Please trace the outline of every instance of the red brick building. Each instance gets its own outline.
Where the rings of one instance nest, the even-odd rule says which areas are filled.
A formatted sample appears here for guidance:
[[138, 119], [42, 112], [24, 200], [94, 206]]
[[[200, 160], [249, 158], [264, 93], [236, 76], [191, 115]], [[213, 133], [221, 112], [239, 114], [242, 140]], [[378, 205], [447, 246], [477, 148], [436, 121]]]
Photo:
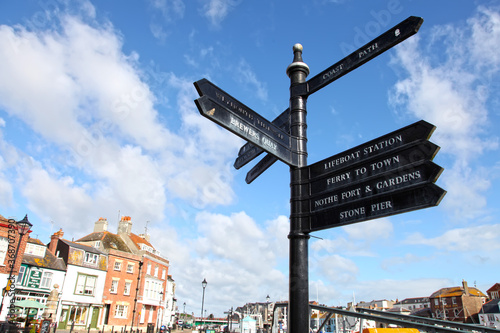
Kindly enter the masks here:
[[462, 281], [462, 286], [443, 288], [435, 292], [429, 297], [430, 301], [432, 317], [438, 319], [461, 322], [465, 323], [470, 321], [471, 317], [478, 314], [486, 300], [487, 296], [475, 287], [469, 287], [466, 281]]
[[[9, 277], [11, 273], [16, 278], [22, 262], [22, 254], [24, 253], [29, 236], [25, 235], [21, 238], [21, 242], [19, 243], [20, 239], [16, 219], [8, 219], [1, 215], [0, 216], [0, 286], [2, 289], [2, 297], [0, 303], [0, 321], [5, 320], [13, 293], [15, 292], [15, 279], [13, 279], [14, 285], [11, 286], [9, 282]], [[17, 257], [15, 257], [18, 248], [19, 249]]]
[[117, 235], [108, 231], [108, 221], [102, 217], [95, 223], [94, 232], [76, 241], [80, 243], [95, 247], [107, 253], [109, 258], [105, 288], [103, 296], [103, 301], [105, 305], [105, 310], [101, 315], [101, 322], [105, 325], [117, 328], [126, 326], [145, 327], [150, 323], [157, 327], [162, 324], [164, 305], [163, 299], [166, 292], [166, 287], [168, 276], [168, 260], [162, 257], [149, 242], [149, 235], [137, 235], [131, 232], [132, 222], [130, 217], [124, 215], [119, 222]]

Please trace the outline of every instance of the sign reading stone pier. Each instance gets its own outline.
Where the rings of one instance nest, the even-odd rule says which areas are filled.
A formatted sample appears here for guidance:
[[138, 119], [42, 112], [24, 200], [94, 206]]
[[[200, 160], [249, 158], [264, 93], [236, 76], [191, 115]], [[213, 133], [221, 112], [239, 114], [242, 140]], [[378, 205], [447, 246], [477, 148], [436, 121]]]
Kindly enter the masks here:
[[269, 153], [247, 173], [246, 182], [251, 183], [278, 159], [290, 166], [291, 188], [290, 209], [290, 230], [289, 319], [288, 327], [289, 333], [309, 333], [308, 239], [311, 232], [439, 205], [446, 192], [435, 184], [443, 169], [432, 161], [440, 148], [428, 140], [436, 127], [422, 120], [410, 125], [307, 166], [306, 100], [310, 95], [372, 59], [416, 33], [423, 22], [422, 18], [412, 16], [308, 80], [309, 68], [302, 60], [302, 47], [299, 43], [294, 46], [294, 59], [286, 71], [291, 80], [289, 107], [273, 121], [269, 121], [206, 79], [200, 80], [194, 83], [200, 97], [194, 101], [202, 115], [244, 139], [248, 141], [240, 150], [234, 165], [238, 170], [264, 152]]

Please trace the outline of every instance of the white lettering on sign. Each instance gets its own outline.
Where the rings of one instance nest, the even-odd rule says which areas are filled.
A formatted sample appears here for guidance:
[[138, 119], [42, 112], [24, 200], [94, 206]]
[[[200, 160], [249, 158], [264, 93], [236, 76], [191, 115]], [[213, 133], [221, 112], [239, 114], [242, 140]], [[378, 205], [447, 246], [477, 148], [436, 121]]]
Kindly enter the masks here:
[[391, 164], [395, 164], [400, 162], [399, 155], [395, 156], [370, 164], [370, 167], [373, 172], [374, 171], [380, 169], [384, 167], [390, 166]]
[[238, 103], [232, 100], [226, 96], [218, 92], [216, 92], [216, 98], [220, 100], [227, 107], [237, 112], [242, 116], [252, 121], [254, 120], [254, 118], [253, 114], [244, 108], [238, 105]]
[[371, 203], [371, 207], [370, 207], [372, 212], [380, 211], [381, 210], [392, 209], [392, 202], [390, 201], [386, 201], [378, 203], [372, 204]]
[[348, 218], [352, 218], [360, 216], [365, 216], [366, 213], [365, 208], [366, 207], [359, 207], [357, 208], [340, 212], [339, 216], [340, 220], [346, 219]]
[[356, 188], [356, 189], [345, 191], [341, 193], [341, 199], [343, 200], [353, 198], [358, 196], [361, 195], [361, 188]]
[[398, 143], [402, 143], [403, 141], [401, 134], [396, 136], [367, 147], [363, 149], [364, 155], [368, 155], [379, 150], [393, 145]]
[[358, 53], [359, 58], [361, 58], [367, 55], [372, 52], [376, 49], [378, 49], [378, 45], [379, 44], [375, 43], [371, 45]]
[[239, 130], [240, 132], [245, 133], [246, 136], [254, 138], [255, 140], [259, 140], [259, 133], [255, 132], [253, 128], [246, 125], [238, 120], [237, 118], [231, 117], [230, 122], [231, 125]]
[[335, 74], [336, 74], [344, 68], [343, 65], [344, 64], [340, 64], [323, 75], [322, 79], [325, 80], [329, 79], [330, 78]]
[[333, 196], [328, 196], [328, 197], [317, 200], [315, 200], [314, 204], [314, 208], [318, 208], [319, 207], [337, 202], [338, 202], [338, 196], [336, 195], [331, 195]]
[[376, 186], [377, 189], [382, 189], [412, 181], [413, 180], [419, 179], [421, 178], [421, 174], [419, 170], [413, 172], [387, 179], [383, 181], [377, 183]]
[[277, 150], [277, 144], [273, 141], [267, 137], [263, 136], [261, 140], [262, 144], [272, 150], [275, 151]]
[[355, 151], [355, 152], [345, 155], [334, 160], [329, 161], [325, 163], [324, 164], [324, 169], [327, 170], [343, 164], [344, 163], [358, 159], [360, 156], [360, 151]]
[[327, 182], [327, 186], [330, 185], [340, 182], [348, 180], [351, 178], [351, 173], [350, 171], [336, 176], [335, 177], [331, 177], [326, 180]]

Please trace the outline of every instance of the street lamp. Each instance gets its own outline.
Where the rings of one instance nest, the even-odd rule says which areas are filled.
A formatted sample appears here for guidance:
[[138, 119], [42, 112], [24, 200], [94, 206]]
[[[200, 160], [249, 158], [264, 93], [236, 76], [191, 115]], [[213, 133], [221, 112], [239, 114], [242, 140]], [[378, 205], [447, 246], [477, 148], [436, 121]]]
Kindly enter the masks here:
[[[23, 236], [28, 233], [33, 225], [30, 223], [26, 214], [22, 220], [16, 222], [14, 227], [13, 223], [9, 225], [9, 237], [10, 235], [10, 225], [13, 225], [12, 229], [18, 227], [17, 228], [19, 235], [19, 239], [15, 254], [12, 258], [14, 259], [14, 263], [10, 263], [10, 271], [7, 285], [10, 286], [9, 290], [3, 295], [1, 304], [0, 305], [0, 312], [2, 311], [5, 294], [13, 295], [14, 294], [9, 291], [15, 288], [15, 280], [13, 276], [14, 269], [16, 265], [18, 254]], [[6, 315], [8, 316], [10, 312], [14, 313], [14, 302], [11, 302], [11, 306], [9, 308], [9, 313]], [[9, 220], [9, 223], [14, 221], [15, 220]], [[21, 260], [22, 263], [22, 257]]]
[[202, 327], [204, 322], [203, 317], [203, 313], [204, 301], [205, 289], [207, 285], [207, 282], [205, 278], [204, 279], [202, 282], [203, 291], [202, 298], [202, 306], [201, 311]]

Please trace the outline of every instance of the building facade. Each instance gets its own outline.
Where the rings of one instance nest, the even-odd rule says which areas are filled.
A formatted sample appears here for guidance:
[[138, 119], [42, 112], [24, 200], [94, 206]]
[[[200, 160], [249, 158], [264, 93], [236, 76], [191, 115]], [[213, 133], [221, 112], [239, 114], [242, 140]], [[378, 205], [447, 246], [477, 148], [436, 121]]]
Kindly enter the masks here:
[[486, 300], [486, 295], [476, 288], [474, 287], [469, 287], [466, 281], [462, 281], [462, 286], [443, 288], [435, 292], [429, 297], [431, 309], [432, 317], [438, 319], [461, 322], [465, 323], [470, 321], [473, 316], [478, 314]]
[[16, 219], [10, 218], [6, 218], [0, 214], [0, 285], [2, 288], [2, 297], [0, 303], [0, 321], [6, 320], [9, 308], [13, 309], [13, 304], [15, 301], [14, 294], [16, 293], [15, 282], [22, 263], [22, 253], [24, 253], [27, 243], [28, 235], [20, 237], [16, 223]]
[[104, 287], [106, 282], [107, 263], [108, 259], [107, 254], [93, 247], [66, 240], [62, 238], [63, 234], [62, 229], [51, 236], [51, 241], [49, 245], [49, 250], [58, 257], [63, 259], [67, 267], [66, 276], [61, 292], [60, 299], [60, 304], [57, 310], [56, 318], [58, 321], [58, 328], [62, 329], [71, 328], [96, 328], [102, 325], [102, 318], [101, 313], [104, 307], [103, 298]]
[[62, 258], [58, 258], [47, 249], [46, 245], [37, 239], [28, 238], [26, 248], [22, 258], [22, 264], [19, 270], [16, 282], [16, 290], [15, 297], [16, 301], [29, 300], [33, 300], [37, 301], [43, 305], [47, 305], [47, 300], [52, 290], [57, 289], [64, 284], [66, 272], [66, 266]]

